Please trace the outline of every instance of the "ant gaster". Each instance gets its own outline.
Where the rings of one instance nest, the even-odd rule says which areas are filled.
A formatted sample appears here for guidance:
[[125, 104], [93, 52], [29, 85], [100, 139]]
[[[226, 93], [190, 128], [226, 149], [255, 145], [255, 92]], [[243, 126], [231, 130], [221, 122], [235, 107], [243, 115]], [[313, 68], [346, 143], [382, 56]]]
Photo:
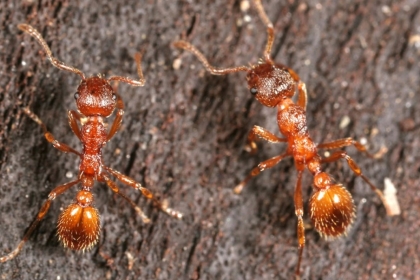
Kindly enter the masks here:
[[[81, 158], [77, 179], [57, 187], [49, 193], [48, 198], [39, 211], [34, 221], [16, 248], [7, 255], [0, 258], [0, 262], [5, 262], [14, 258], [20, 251], [36, 227], [46, 214], [53, 200], [75, 185], [81, 184], [81, 188], [77, 194], [75, 202], [69, 205], [60, 215], [58, 220], [57, 233], [64, 246], [74, 250], [82, 250], [89, 249], [97, 243], [100, 231], [100, 221], [98, 211], [93, 205], [93, 196], [91, 192], [95, 181], [105, 182], [113, 192], [125, 199], [136, 211], [145, 223], [151, 222], [148, 218], [134, 202], [120, 191], [116, 183], [112, 181], [109, 175], [113, 176], [123, 183], [139, 191], [148, 199], [153, 201], [162, 211], [175, 218], [182, 219], [182, 214], [170, 208], [166, 204], [157, 200], [151, 192], [133, 179], [103, 164], [102, 149], [105, 145], [116, 133], [121, 125], [124, 112], [124, 105], [122, 100], [110, 83], [114, 81], [127, 83], [133, 86], [143, 86], [145, 82], [141, 67], [141, 54], [136, 53], [135, 58], [139, 80], [118, 76], [113, 76], [107, 79], [100, 75], [87, 78], [80, 70], [66, 65], [52, 56], [52, 52], [39, 32], [31, 26], [26, 24], [19, 24], [18, 28], [36, 39], [44, 49], [49, 60], [57, 68], [74, 73], [82, 77], [75, 96], [78, 111], [69, 111], [68, 116], [71, 129], [83, 144], [83, 152], [79, 152], [65, 144], [57, 141], [38, 117], [27, 108], [22, 109], [28, 116], [41, 126], [45, 137], [55, 148], [63, 152], [76, 154]], [[118, 112], [108, 133], [103, 120], [111, 116], [116, 108]], [[82, 125], [79, 129], [78, 121]]]
[[[298, 173], [294, 196], [295, 213], [297, 217], [298, 259], [295, 274], [299, 276], [302, 257], [305, 241], [303, 215], [304, 214], [301, 181], [305, 166], [313, 176], [313, 193], [309, 202], [309, 215], [316, 230], [323, 236], [327, 238], [339, 237], [347, 232], [355, 216], [355, 209], [352, 196], [342, 184], [336, 183], [330, 175], [322, 171], [321, 164], [345, 159], [351, 169], [356, 175], [361, 177], [380, 198], [387, 210], [387, 214], [392, 214], [381, 191], [374, 186], [363, 174], [361, 170], [351, 157], [344, 151], [333, 152], [328, 158], [322, 158], [318, 153], [318, 149], [335, 149], [353, 145], [356, 149], [369, 155], [363, 145], [349, 137], [326, 143], [316, 144], [309, 135], [306, 122], [306, 107], [307, 99], [306, 86], [295, 72], [282, 64], [274, 63], [270, 56], [274, 38], [273, 26], [266, 14], [260, 0], [253, 0], [260, 17], [267, 29], [268, 36], [263, 59], [257, 65], [218, 69], [212, 66], [201, 52], [189, 43], [181, 40], [173, 43], [174, 46], [190, 52], [196, 56], [210, 73], [216, 75], [224, 75], [236, 72], [247, 72], [246, 78], [250, 92], [263, 105], [269, 107], [278, 107], [277, 120], [279, 129], [284, 138], [278, 137], [260, 126], [254, 126], [248, 136], [248, 141], [251, 152], [255, 152], [257, 148], [255, 140], [257, 136], [271, 143], [287, 143], [287, 148], [284, 153], [262, 162], [255, 167], [246, 178], [235, 187], [234, 192], [239, 194], [250, 179], [266, 169], [271, 168], [287, 157], [292, 156]], [[298, 95], [296, 103], [291, 99], [297, 91]]]

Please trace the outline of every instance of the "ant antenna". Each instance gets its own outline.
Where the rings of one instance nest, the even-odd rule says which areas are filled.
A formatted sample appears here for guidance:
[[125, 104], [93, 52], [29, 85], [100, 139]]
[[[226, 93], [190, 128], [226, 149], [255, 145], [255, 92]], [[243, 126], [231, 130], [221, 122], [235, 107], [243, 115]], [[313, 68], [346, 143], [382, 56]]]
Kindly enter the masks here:
[[270, 55], [272, 48], [274, 40], [274, 34], [273, 25], [272, 23], [265, 12], [260, 0], [255, 0], [254, 3], [256, 7], [258, 13], [261, 19], [264, 23], [267, 28], [267, 41], [266, 46], [264, 52], [264, 57], [267, 63], [273, 64], [273, 60], [272, 60]]
[[137, 52], [134, 57], [136, 62], [137, 67], [137, 71], [139, 78], [139, 80], [135, 80], [127, 77], [117, 76], [111, 76], [109, 79], [108, 77], [108, 81], [117, 81], [127, 83], [133, 86], [144, 86], [145, 82], [145, 80], [142, 71], [141, 65], [141, 61], [143, 53], [143, 50], [141, 53]]
[[54, 57], [53, 56], [51, 51], [47, 44], [38, 31], [31, 26], [27, 24], [19, 24], [18, 27], [20, 30], [28, 34], [37, 40], [41, 45], [44, 49], [48, 57], [48, 58], [53, 65], [54, 66], [60, 69], [72, 72], [81, 76], [82, 80], [86, 80], [85, 76], [82, 71], [73, 67], [65, 65], [65, 64]]
[[207, 70], [209, 72], [214, 75], [224, 75], [242, 71], [247, 72], [252, 68], [250, 68], [246, 66], [240, 66], [231, 68], [227, 68], [219, 69], [211, 65], [205, 57], [199, 50], [189, 43], [183, 40], [180, 40], [173, 43], [173, 46], [179, 48], [183, 49], [192, 53], [201, 61], [203, 65]]

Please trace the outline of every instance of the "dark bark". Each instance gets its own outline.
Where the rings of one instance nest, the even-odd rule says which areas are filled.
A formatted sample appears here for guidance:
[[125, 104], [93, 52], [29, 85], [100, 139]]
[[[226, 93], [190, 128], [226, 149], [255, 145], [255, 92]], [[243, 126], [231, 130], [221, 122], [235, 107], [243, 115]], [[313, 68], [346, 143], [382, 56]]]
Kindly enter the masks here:
[[[48, 214], [15, 260], [0, 265], [0, 279], [132, 279], [290, 279], [293, 275], [297, 259], [296, 220], [292, 198], [296, 175], [292, 160], [287, 160], [251, 181], [241, 196], [234, 195], [231, 190], [257, 163], [282, 152], [283, 146], [260, 142], [258, 155], [250, 155], [243, 150], [248, 131], [255, 123], [278, 134], [275, 109], [264, 108], [255, 102], [247, 90], [243, 73], [212, 77], [192, 55], [173, 49], [169, 44], [174, 40], [184, 37], [202, 50], [213, 64], [223, 66], [257, 63], [265, 44], [265, 29], [252, 7], [247, 11], [241, 11], [241, 1], [101, 1], [7, 1], [0, 2], [0, 169], [0, 255], [9, 252], [17, 244], [50, 191], [77, 174], [78, 158], [58, 152], [43, 138], [41, 128], [22, 113], [21, 108], [28, 105], [46, 124], [56, 138], [80, 150], [81, 146], [67, 124], [67, 110], [75, 109], [74, 96], [79, 76], [52, 67], [38, 44], [15, 27], [25, 21], [40, 30], [57, 58], [91, 75], [99, 73], [136, 77], [133, 54], [143, 48], [147, 50], [142, 63], [147, 83], [142, 89], [120, 84], [119, 91], [127, 107], [122, 128], [104, 149], [105, 163], [137, 180], [185, 214], [184, 220], [177, 221], [160, 212], [133, 190], [120, 186], [152, 219], [152, 224], [144, 225], [127, 203], [103, 185], [97, 183], [94, 193], [103, 229], [99, 245], [85, 255], [65, 249], [57, 241], [55, 225], [60, 210], [74, 199], [75, 189], [55, 200]], [[418, 0], [334, 1], [263, 1], [269, 17], [274, 22], [276, 33], [273, 57], [296, 71], [307, 85], [309, 96], [307, 115], [309, 129], [315, 141], [320, 142], [343, 137], [366, 138], [371, 152], [385, 146], [390, 150], [379, 160], [370, 159], [351, 148], [347, 149], [369, 178], [382, 189], [384, 177], [390, 178], [397, 188], [403, 214], [388, 218], [378, 198], [360, 178], [356, 178], [344, 162], [327, 165], [326, 170], [353, 193], [357, 209], [357, 218], [348, 236], [331, 242], [325, 241], [311, 227], [306, 230], [307, 243], [301, 270], [304, 279], [391, 279], [412, 279], [419, 277], [420, 149], [419, 131], [420, 115], [420, 13]], [[304, 181], [305, 201], [311, 193], [311, 177], [306, 173]], [[181, 68], [175, 71], [171, 65], [176, 58], [182, 58]], [[340, 129], [342, 118], [350, 118], [350, 124]]]

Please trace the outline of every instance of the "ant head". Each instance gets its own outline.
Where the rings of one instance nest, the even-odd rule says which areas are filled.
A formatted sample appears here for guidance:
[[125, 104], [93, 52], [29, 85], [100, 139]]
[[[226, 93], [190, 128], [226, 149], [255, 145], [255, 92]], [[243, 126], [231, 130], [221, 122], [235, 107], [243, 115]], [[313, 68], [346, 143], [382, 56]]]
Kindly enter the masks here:
[[96, 115], [106, 117], [110, 116], [114, 110], [116, 106], [117, 100], [117, 96], [108, 81], [100, 76], [96, 77], [92, 77], [85, 79], [83, 79], [77, 90], [75, 97], [78, 109], [83, 115], [88, 116], [92, 116]]
[[248, 72], [247, 77], [248, 86], [252, 95], [254, 95], [259, 102], [268, 107], [275, 107], [283, 98], [291, 98], [295, 92], [295, 82], [288, 71], [281, 66], [266, 62], [252, 67]]
[[[355, 210], [353, 200], [351, 194], [342, 185], [338, 184], [331, 185], [332, 180], [326, 173], [322, 173], [315, 176], [314, 181], [317, 190], [312, 195], [309, 204], [309, 214], [316, 230], [323, 236], [327, 238], [330, 237], [337, 237], [343, 234], [345, 234], [349, 227], [352, 223], [355, 216]], [[325, 178], [317, 178], [320, 175]], [[317, 182], [321, 184], [317, 186]]]
[[74, 250], [82, 250], [89, 249], [97, 243], [100, 230], [100, 224], [99, 215], [97, 209], [91, 206], [93, 198], [91, 193], [88, 191], [81, 190], [76, 197], [77, 202], [70, 205], [60, 214], [57, 229], [57, 233], [64, 246]]

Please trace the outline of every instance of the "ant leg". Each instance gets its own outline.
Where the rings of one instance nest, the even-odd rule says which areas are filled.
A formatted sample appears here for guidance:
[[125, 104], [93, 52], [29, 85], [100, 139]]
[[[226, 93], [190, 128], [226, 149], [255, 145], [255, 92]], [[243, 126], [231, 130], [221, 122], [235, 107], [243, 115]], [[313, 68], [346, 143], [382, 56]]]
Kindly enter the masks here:
[[69, 124], [74, 134], [78, 137], [81, 142], [82, 140], [82, 138], [79, 126], [78, 127], [77, 121], [81, 122], [83, 115], [73, 110], [69, 111], [68, 110], [68, 114]]
[[241, 66], [230, 68], [226, 68], [220, 69], [216, 68], [210, 64], [203, 54], [196, 48], [194, 46], [187, 42], [182, 40], [177, 41], [173, 42], [173, 46], [178, 48], [183, 49], [195, 55], [200, 61], [206, 69], [209, 72], [214, 75], [225, 75], [231, 73], [243, 71], [246, 72], [250, 70], [250, 68], [246, 66]]
[[141, 66], [142, 53], [139, 53], [137, 52], [134, 57], [136, 62], [138, 77], [139, 75], [139, 80], [135, 80], [127, 77], [115, 76], [108, 78], [108, 81], [118, 81], [122, 82], [127, 83], [133, 86], [144, 86], [145, 82]]
[[120, 127], [122, 122], [122, 120], [124, 113], [124, 106], [123, 102], [121, 98], [118, 94], [116, 94], [117, 98], [117, 102], [116, 105], [117, 111], [116, 116], [113, 123], [111, 128], [106, 139], [106, 141], [109, 141], [116, 133]]
[[279, 163], [281, 160], [291, 155], [287, 152], [283, 154], [269, 159], [258, 164], [258, 166], [252, 169], [249, 175], [234, 188], [234, 193], [239, 194], [241, 193], [244, 187], [251, 178], [256, 176], [266, 169], [271, 168]]
[[175, 217], [173, 218], [181, 219], [183, 215], [179, 212], [173, 209], [168, 207], [165, 202], [161, 202], [156, 198], [155, 197], [151, 191], [144, 187], [133, 179], [111, 168], [104, 166], [105, 171], [106, 170], [114, 176], [120, 181], [125, 184], [135, 189], [139, 190], [142, 194], [144, 196], [148, 199], [153, 201], [157, 206], [157, 207], [170, 216]]
[[53, 135], [49, 132], [48, 131], [45, 125], [39, 118], [38, 116], [33, 113], [28, 107], [22, 109], [25, 114], [27, 115], [34, 121], [41, 126], [44, 133], [44, 135], [47, 141], [52, 144], [55, 148], [63, 152], [68, 153], [68, 152], [73, 153], [81, 157], [81, 154], [77, 151], [67, 145], [56, 140]]
[[282, 67], [289, 72], [289, 73], [295, 82], [296, 82], [298, 87], [298, 91], [299, 95], [298, 96], [297, 105], [301, 106], [306, 112], [307, 102], [307, 93], [306, 84], [301, 81], [299, 76], [295, 71], [288, 67], [280, 63], [278, 63], [276, 64]]
[[254, 125], [251, 131], [249, 132], [248, 137], [248, 143], [246, 149], [246, 150], [250, 150], [251, 153], [255, 153], [257, 150], [257, 145], [255, 141], [257, 137], [258, 135], [258, 137], [271, 143], [276, 143], [287, 142], [287, 139], [278, 137], [264, 128]]
[[348, 165], [354, 173], [356, 176], [360, 176], [370, 187], [374, 192], [378, 195], [387, 211], [387, 215], [391, 216], [393, 212], [387, 201], [384, 196], [381, 190], [380, 190], [372, 183], [370, 181], [366, 176], [364, 176], [360, 168], [348, 154], [344, 151], [336, 151], [327, 158], [323, 158], [320, 163], [328, 163], [336, 161], [342, 158], [346, 160]]
[[136, 205], [131, 199], [122, 193], [120, 191], [118, 187], [115, 182], [111, 181], [107, 176], [103, 176], [104, 179], [106, 183], [113, 192], [119, 195], [127, 201], [134, 209], [137, 213], [142, 219], [144, 223], [148, 223], [151, 221], [150, 220], [141, 209], [141, 208]]
[[298, 105], [304, 109], [306, 112], [307, 102], [307, 95], [306, 84], [301, 81], [298, 81], [298, 91], [299, 93], [298, 97], [297, 104]]
[[304, 215], [303, 206], [302, 191], [301, 182], [302, 178], [303, 170], [299, 170], [298, 173], [298, 179], [296, 184], [294, 196], [295, 214], [297, 217], [298, 221], [297, 225], [298, 249], [298, 262], [295, 274], [299, 276], [300, 272], [300, 268], [303, 252], [303, 251], [305, 244], [305, 230], [303, 220], [303, 213]]
[[40, 33], [33, 27], [31, 25], [25, 24], [18, 24], [18, 28], [22, 31], [28, 34], [37, 40], [39, 44], [43, 47], [45, 52], [46, 52], [48, 58], [53, 65], [54, 66], [60, 69], [72, 72], [81, 76], [82, 80], [85, 80], [85, 77], [83, 73], [79, 70], [73, 67], [68, 66], [66, 65], [62, 62], [52, 56], [52, 53], [50, 49]]
[[11, 252], [5, 256], [0, 257], [0, 263], [8, 261], [14, 258], [21, 250], [25, 243], [29, 238], [39, 223], [44, 217], [48, 211], [52, 200], [53, 200], [59, 195], [60, 195], [76, 184], [79, 183], [80, 179], [58, 186], [53, 190], [49, 193], [47, 201], [43, 204], [38, 213], [36, 217], [35, 221], [33, 221], [28, 230], [16, 248]]
[[368, 157], [373, 158], [378, 158], [382, 157], [383, 154], [387, 152], [387, 148], [383, 147], [375, 154], [371, 154], [369, 153], [364, 145], [350, 137], [346, 138], [340, 139], [330, 142], [318, 144], [317, 147], [319, 149], [329, 149], [327, 150], [341, 148], [353, 145], [358, 151], [365, 153]]

